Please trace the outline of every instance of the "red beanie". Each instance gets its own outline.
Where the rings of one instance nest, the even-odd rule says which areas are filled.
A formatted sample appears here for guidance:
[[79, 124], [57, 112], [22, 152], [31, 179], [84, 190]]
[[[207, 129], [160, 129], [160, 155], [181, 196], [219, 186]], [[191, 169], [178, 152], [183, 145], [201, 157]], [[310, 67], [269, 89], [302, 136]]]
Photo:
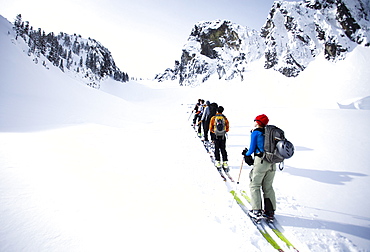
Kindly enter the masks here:
[[267, 125], [269, 121], [268, 117], [264, 114], [260, 114], [262, 115], [258, 115], [255, 119], [254, 121], [256, 121], [259, 125], [263, 127]]

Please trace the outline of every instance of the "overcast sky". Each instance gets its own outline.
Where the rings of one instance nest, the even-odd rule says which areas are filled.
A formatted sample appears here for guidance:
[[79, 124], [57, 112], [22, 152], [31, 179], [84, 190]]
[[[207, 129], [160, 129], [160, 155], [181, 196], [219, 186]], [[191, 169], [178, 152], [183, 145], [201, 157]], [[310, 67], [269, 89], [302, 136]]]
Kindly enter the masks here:
[[265, 22], [274, 0], [188, 0], [184, 1], [172, 0], [57, 0], [0, 0], [0, 14], [13, 23], [17, 14], [22, 14], [23, 21], [29, 21], [33, 29], [41, 28], [47, 33], [52, 32], [56, 33], [63, 32], [70, 34], [79, 34], [85, 38], [89, 37], [95, 39], [110, 50], [117, 65], [121, 70], [128, 73], [130, 77], [153, 77], [157, 73], [163, 72], [167, 67], [173, 67], [175, 60], [180, 60], [182, 49], [195, 23], [202, 21], [210, 21], [218, 19], [226, 19], [238, 24], [259, 30]]

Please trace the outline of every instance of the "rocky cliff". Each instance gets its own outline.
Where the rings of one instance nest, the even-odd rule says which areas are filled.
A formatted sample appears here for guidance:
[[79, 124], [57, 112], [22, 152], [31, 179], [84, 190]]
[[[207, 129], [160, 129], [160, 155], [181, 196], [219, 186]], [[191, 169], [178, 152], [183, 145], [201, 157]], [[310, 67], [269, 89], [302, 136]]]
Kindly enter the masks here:
[[212, 75], [216, 75], [220, 79], [229, 80], [237, 78], [243, 81], [249, 63], [261, 58], [265, 60], [264, 69], [273, 69], [288, 77], [297, 77], [318, 55], [323, 54], [327, 60], [333, 61], [342, 60], [357, 46], [370, 47], [370, 0], [307, 0], [303, 2], [294, 2], [276, 1], [273, 5], [265, 23], [259, 32], [226, 20], [219, 20], [207, 22], [200, 22], [195, 25], [182, 52], [181, 60], [177, 61], [174, 68], [170, 68], [155, 77], [158, 81], [171, 80], [178, 80], [181, 85], [197, 85], [208, 80]]

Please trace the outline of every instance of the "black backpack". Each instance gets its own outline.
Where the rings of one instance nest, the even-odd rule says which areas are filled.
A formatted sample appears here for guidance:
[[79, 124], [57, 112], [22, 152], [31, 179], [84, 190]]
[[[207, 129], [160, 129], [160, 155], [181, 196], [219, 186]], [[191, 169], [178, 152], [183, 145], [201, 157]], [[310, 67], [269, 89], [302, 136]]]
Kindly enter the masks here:
[[218, 106], [218, 104], [216, 103], [211, 103], [209, 106], [209, 114], [208, 119], [209, 119], [216, 115], [217, 110]]
[[[264, 129], [264, 134], [265, 138], [264, 143], [264, 154], [263, 158], [267, 161], [271, 163], [282, 163], [286, 159], [291, 157], [294, 153], [294, 147], [292, 143], [286, 139], [285, 135], [283, 130], [273, 125], [267, 125]], [[279, 169], [282, 170], [284, 167], [279, 165]]]

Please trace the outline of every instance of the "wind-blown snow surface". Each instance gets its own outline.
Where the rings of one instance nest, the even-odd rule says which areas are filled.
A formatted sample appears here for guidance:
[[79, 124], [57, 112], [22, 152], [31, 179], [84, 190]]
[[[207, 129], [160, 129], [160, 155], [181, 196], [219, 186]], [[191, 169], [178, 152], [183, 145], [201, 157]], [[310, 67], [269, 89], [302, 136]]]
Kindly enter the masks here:
[[[369, 58], [369, 49], [357, 48], [346, 61], [333, 64], [320, 59], [310, 64], [309, 68], [296, 79], [287, 79], [272, 71], [250, 69], [250, 74], [244, 83], [209, 82], [198, 88], [178, 87], [176, 83], [131, 83], [103, 82], [101, 90], [92, 89], [76, 81], [54, 68], [46, 69], [34, 64], [9, 36], [5, 28], [0, 29], [0, 143], [0, 251], [260, 251], [273, 251], [233, 200], [191, 127], [188, 119], [194, 102], [199, 98], [217, 102], [225, 107], [225, 114], [231, 122], [227, 143], [232, 176], [237, 180], [241, 161], [241, 151], [248, 144], [254, 117], [261, 112], [270, 116], [270, 122], [284, 129], [288, 138], [295, 144], [296, 152], [293, 158], [285, 162], [285, 170], [277, 172], [274, 185], [278, 200], [277, 219], [284, 228], [287, 236], [300, 251], [370, 251], [370, 234], [369, 193], [370, 173], [367, 157], [370, 146], [368, 130], [370, 110], [339, 110], [335, 102], [369, 95], [369, 71], [365, 66]], [[249, 168], [244, 164], [239, 185], [230, 187], [247, 190]]]

